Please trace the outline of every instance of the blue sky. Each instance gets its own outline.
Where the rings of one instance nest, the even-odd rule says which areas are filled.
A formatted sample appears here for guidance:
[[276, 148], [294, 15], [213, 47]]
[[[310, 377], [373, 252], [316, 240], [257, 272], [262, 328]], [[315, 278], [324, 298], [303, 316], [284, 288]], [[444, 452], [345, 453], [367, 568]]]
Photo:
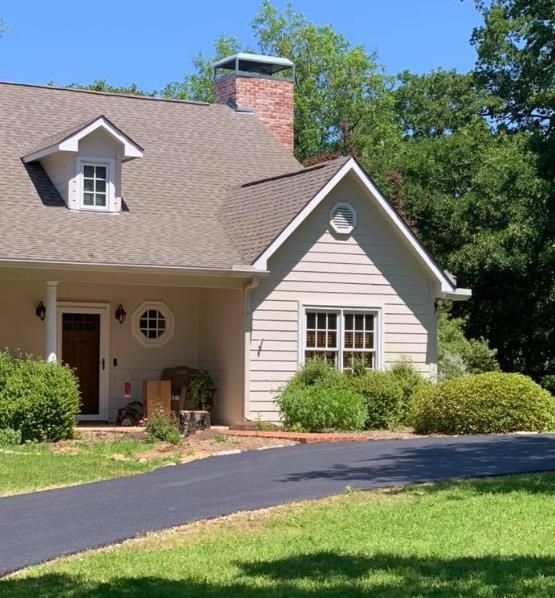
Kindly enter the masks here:
[[[262, 0], [159, 0], [155, 2], [123, 0], [97, 0], [87, 3], [64, 0], [3, 0], [0, 4], [0, 14], [11, 30], [0, 41], [0, 80], [43, 84], [52, 81], [61, 85], [76, 82], [84, 83], [103, 78], [116, 85], [138, 84], [142, 89], [160, 89], [168, 82], [178, 80], [191, 68], [191, 58], [200, 51], [210, 52], [211, 43], [221, 33], [236, 35], [246, 45], [254, 45], [250, 24]], [[470, 0], [293, 0], [293, 7], [318, 24], [331, 24], [352, 42], [378, 52], [379, 60], [390, 74], [406, 69], [419, 73], [438, 67], [467, 71], [474, 65], [475, 53], [469, 42], [472, 28], [480, 23], [480, 17]], [[274, 0], [275, 6], [284, 7], [285, 1]]]

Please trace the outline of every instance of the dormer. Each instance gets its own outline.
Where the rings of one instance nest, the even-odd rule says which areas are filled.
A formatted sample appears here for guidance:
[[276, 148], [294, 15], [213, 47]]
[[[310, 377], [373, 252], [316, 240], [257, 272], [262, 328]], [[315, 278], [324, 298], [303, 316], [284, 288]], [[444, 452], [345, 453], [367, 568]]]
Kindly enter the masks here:
[[35, 149], [22, 158], [24, 163], [39, 161], [68, 207], [73, 210], [81, 210], [117, 213], [121, 211], [122, 201], [121, 180], [122, 162], [143, 157], [143, 150], [140, 146], [104, 116], [100, 115], [94, 119], [78, 125], [46, 139]]

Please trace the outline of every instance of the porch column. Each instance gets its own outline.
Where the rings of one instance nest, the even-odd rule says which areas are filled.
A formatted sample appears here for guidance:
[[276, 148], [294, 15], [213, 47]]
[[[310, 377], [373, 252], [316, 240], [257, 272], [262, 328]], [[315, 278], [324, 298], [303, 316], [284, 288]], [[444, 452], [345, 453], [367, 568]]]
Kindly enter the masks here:
[[57, 361], [57, 290], [58, 281], [46, 281], [46, 311], [45, 315], [46, 333], [46, 339], [45, 354], [47, 361], [52, 362]]

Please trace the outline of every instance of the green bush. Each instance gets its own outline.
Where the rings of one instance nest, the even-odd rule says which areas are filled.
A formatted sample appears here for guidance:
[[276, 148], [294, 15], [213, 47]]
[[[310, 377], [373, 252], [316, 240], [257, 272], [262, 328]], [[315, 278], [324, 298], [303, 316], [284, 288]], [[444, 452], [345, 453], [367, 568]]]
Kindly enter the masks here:
[[410, 399], [417, 390], [430, 383], [416, 370], [411, 361], [404, 359], [395, 363], [389, 370], [391, 374], [397, 381], [401, 387], [402, 391], [402, 399], [400, 419], [400, 423], [408, 424], [408, 412]]
[[367, 416], [364, 428], [369, 429], [387, 429], [399, 424], [402, 416], [403, 389], [401, 385], [391, 372], [379, 372], [369, 371], [361, 376], [353, 376], [348, 382], [354, 392], [363, 396], [366, 404]]
[[510, 374], [498, 372], [491, 372], [482, 374], [465, 376], [423, 387], [410, 400], [410, 420], [417, 433], [473, 434], [480, 433], [500, 433], [524, 430], [529, 431], [545, 431], [551, 424], [551, 399], [549, 393], [530, 379], [520, 374]]
[[307, 361], [295, 374], [288, 384], [299, 384], [309, 386], [324, 382], [329, 385], [337, 384], [341, 384], [342, 375], [326, 361], [321, 358], [312, 358]]
[[499, 364], [496, 358], [496, 350], [490, 348], [485, 339], [467, 339], [463, 331], [464, 318], [450, 318], [445, 314], [441, 314], [438, 319], [438, 371], [440, 380], [445, 380], [469, 374], [474, 374], [499, 370]]
[[79, 395], [78, 382], [72, 370], [58, 363], [48, 363], [29, 356], [13, 356], [6, 353], [0, 353], [0, 428], [10, 428], [20, 432], [22, 441], [54, 441], [72, 437], [75, 419], [79, 409]]
[[329, 429], [345, 431], [362, 430], [366, 419], [366, 411], [364, 399], [361, 395], [348, 388], [345, 383], [330, 384], [324, 379], [309, 385], [304, 384], [297, 379], [287, 384], [278, 394], [277, 401], [285, 427], [289, 429], [309, 431], [319, 431]]
[[0, 447], [12, 446], [21, 444], [22, 439], [20, 430], [16, 430], [9, 428], [0, 429]]
[[180, 443], [181, 439], [181, 435], [179, 431], [179, 425], [177, 419], [173, 414], [169, 417], [158, 410], [148, 417], [146, 424], [146, 430], [148, 437], [151, 441], [160, 440], [158, 441], [167, 442], [176, 445]]

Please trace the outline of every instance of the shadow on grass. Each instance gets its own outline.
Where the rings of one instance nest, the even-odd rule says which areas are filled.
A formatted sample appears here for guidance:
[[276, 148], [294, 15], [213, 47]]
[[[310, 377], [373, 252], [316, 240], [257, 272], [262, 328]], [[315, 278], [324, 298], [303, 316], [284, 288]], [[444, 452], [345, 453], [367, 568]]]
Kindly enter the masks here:
[[466, 598], [478, 596], [555, 596], [555, 559], [546, 557], [493, 557], [443, 559], [430, 557], [407, 557], [391, 554], [378, 554], [372, 557], [324, 552], [317, 552], [278, 560], [236, 564], [239, 570], [238, 578], [228, 583], [200, 581], [198, 576], [187, 578], [185, 562], [181, 579], [166, 579], [153, 577], [115, 578], [110, 582], [99, 583], [64, 574], [46, 574], [36, 578], [6, 580], [0, 583], [0, 594], [6, 598], [29, 596], [36, 598], [55, 597], [70, 597], [90, 598], [102, 596], [118, 597], [129, 596], [148, 597], [178, 596], [182, 597], [235, 596], [246, 598], [264, 598], [285, 597], [289, 598], [338, 597], [349, 596], [355, 598], [372, 595], [394, 596], [458, 596]]
[[[340, 462], [327, 467], [290, 474], [281, 480], [287, 482], [304, 482], [316, 480], [338, 481], [358, 487], [366, 487], [370, 480], [374, 487], [414, 484], [428, 481], [483, 476], [494, 476], [555, 470], [555, 435], [514, 437], [510, 436], [439, 438], [429, 438], [416, 441], [392, 441], [390, 445], [380, 445], [380, 451], [368, 450], [369, 457], [346, 463]], [[550, 483], [528, 484], [531, 492], [553, 492], [553, 483], [552, 479]], [[499, 492], [513, 491], [501, 481], [498, 487]]]

